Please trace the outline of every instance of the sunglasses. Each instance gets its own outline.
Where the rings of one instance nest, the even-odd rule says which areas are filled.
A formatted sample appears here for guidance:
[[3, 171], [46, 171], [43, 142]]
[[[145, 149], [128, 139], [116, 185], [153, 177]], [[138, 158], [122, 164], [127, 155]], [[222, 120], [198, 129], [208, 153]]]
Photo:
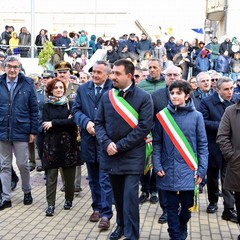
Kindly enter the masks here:
[[140, 78], [140, 75], [134, 75], [135, 78]]
[[215, 82], [213, 81], [217, 82], [219, 80], [217, 79], [211, 79], [212, 82]]

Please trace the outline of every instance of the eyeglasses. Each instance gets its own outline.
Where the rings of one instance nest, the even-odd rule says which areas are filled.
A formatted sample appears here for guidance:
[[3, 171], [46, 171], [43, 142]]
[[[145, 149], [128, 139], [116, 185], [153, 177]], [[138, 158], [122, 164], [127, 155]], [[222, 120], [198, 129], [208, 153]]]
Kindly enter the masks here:
[[192, 81], [189, 83], [193, 84], [197, 84], [197, 81]]
[[176, 77], [181, 75], [177, 73], [169, 73], [165, 75], [169, 77], [173, 76]]
[[213, 81], [217, 82], [219, 80], [217, 79], [211, 79], [212, 82], [215, 82]]
[[50, 79], [50, 77], [42, 77], [42, 79]]
[[140, 78], [140, 75], [134, 75], [135, 78]]
[[16, 65], [11, 65], [9, 64], [5, 66], [7, 67], [7, 68], [16, 70], [17, 69], [20, 67]]

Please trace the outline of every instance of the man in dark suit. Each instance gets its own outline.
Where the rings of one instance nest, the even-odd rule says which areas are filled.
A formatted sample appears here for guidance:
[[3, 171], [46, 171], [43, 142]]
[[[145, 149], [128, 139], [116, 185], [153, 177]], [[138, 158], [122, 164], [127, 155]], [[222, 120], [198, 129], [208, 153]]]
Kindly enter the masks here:
[[[168, 88], [170, 84], [177, 80], [181, 80], [182, 79], [181, 68], [180, 68], [176, 66], [171, 66], [166, 69], [165, 77], [166, 87], [164, 88], [159, 89], [152, 93], [152, 97], [154, 106], [154, 117], [160, 111], [164, 108], [167, 107], [169, 99], [169, 93]], [[158, 188], [158, 190], [159, 202], [163, 212], [161, 216], [159, 217], [158, 222], [159, 223], [163, 224], [167, 222], [167, 202], [166, 195], [165, 191]]]
[[[220, 122], [226, 108], [235, 103], [232, 101], [233, 91], [233, 83], [232, 79], [226, 77], [222, 77], [218, 79], [216, 84], [217, 88], [215, 92], [211, 95], [201, 100], [200, 111], [203, 115], [207, 132], [208, 142], [209, 155], [207, 177], [208, 196], [209, 204], [207, 208], [207, 213], [215, 213], [218, 208], [217, 204], [219, 197], [219, 176], [223, 187], [226, 170], [226, 166], [227, 164], [223, 157], [219, 147], [216, 142], [216, 137]], [[237, 222], [237, 217], [236, 212], [234, 209], [234, 202], [235, 202], [233, 194], [229, 191], [222, 188], [222, 194], [224, 201], [224, 210], [222, 214], [222, 219], [229, 220], [233, 222]]]
[[128, 239], [135, 240], [139, 239], [140, 222], [138, 198], [139, 184], [140, 176], [144, 170], [146, 154], [146, 141], [144, 140], [151, 130], [152, 124], [152, 116], [153, 112], [151, 96], [143, 90], [135, 86], [133, 78], [134, 72], [134, 64], [126, 59], [122, 59], [115, 62], [113, 66], [113, 72], [111, 78], [115, 88], [103, 95], [95, 120], [97, 137], [98, 141], [102, 148], [101, 155], [101, 169], [109, 174], [114, 196], [117, 213], [117, 229], [110, 235], [110, 240], [120, 239], [123, 235]]
[[93, 65], [92, 80], [80, 85], [77, 91], [77, 95], [72, 109], [72, 113], [76, 124], [80, 127], [81, 141], [81, 150], [82, 158], [86, 163], [88, 172], [89, 184], [91, 190], [92, 200], [92, 206], [93, 212], [89, 219], [92, 222], [97, 222], [101, 219], [98, 227], [106, 231], [110, 226], [110, 220], [113, 214], [112, 209], [112, 191], [108, 175], [100, 170], [99, 162], [100, 158], [100, 147], [95, 136], [94, 120], [102, 95], [112, 87], [112, 82], [108, 77], [111, 71], [109, 63], [102, 61], [98, 61]]

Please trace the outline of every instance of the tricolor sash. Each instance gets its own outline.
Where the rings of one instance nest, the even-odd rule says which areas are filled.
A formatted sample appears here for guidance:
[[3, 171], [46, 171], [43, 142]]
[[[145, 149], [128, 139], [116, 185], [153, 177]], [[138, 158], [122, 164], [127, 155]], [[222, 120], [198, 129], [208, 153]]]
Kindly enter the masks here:
[[191, 146], [183, 133], [177, 124], [167, 108], [164, 108], [163, 110], [159, 112], [156, 116], [173, 143], [185, 161], [191, 170], [196, 171], [198, 167], [198, 161], [196, 156]]
[[[198, 160], [191, 146], [182, 131], [177, 124], [167, 108], [165, 108], [156, 115], [158, 119], [162, 126], [181, 155], [191, 170], [195, 171], [195, 174], [198, 167]], [[194, 206], [189, 209], [191, 212], [198, 211], [198, 185], [196, 185], [196, 181], [195, 179], [194, 190]]]
[[[120, 116], [127, 122], [129, 126], [133, 128], [133, 129], [137, 127], [138, 123], [139, 115], [137, 111], [123, 98], [119, 96], [118, 95], [119, 91], [116, 89], [111, 89], [109, 92], [109, 98], [111, 103], [113, 107]], [[144, 172], [145, 172], [152, 168], [152, 164], [150, 160], [150, 156], [152, 152], [153, 148], [152, 147], [152, 135], [150, 132], [146, 138], [145, 137], [146, 145], [146, 161], [145, 168]], [[147, 166], [147, 170], [146, 168]]]

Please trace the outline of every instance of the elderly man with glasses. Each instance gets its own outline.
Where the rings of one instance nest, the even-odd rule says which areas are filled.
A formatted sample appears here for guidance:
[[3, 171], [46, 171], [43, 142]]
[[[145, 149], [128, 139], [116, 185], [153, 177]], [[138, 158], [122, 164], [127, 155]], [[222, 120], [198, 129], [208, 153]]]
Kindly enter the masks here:
[[31, 205], [33, 200], [31, 195], [30, 174], [28, 162], [29, 157], [28, 154], [28, 143], [34, 142], [36, 134], [38, 133], [38, 106], [36, 92], [33, 80], [20, 73], [20, 66], [21, 64], [19, 60], [16, 56], [8, 56], [4, 62], [5, 72], [0, 78], [0, 114], [1, 118], [0, 131], [0, 175], [2, 183], [2, 188], [0, 210], [12, 207], [11, 196], [12, 198], [11, 187], [12, 161], [14, 152], [17, 165], [19, 169], [22, 181], [22, 189], [24, 193], [24, 197], [23, 201], [24, 205]]

